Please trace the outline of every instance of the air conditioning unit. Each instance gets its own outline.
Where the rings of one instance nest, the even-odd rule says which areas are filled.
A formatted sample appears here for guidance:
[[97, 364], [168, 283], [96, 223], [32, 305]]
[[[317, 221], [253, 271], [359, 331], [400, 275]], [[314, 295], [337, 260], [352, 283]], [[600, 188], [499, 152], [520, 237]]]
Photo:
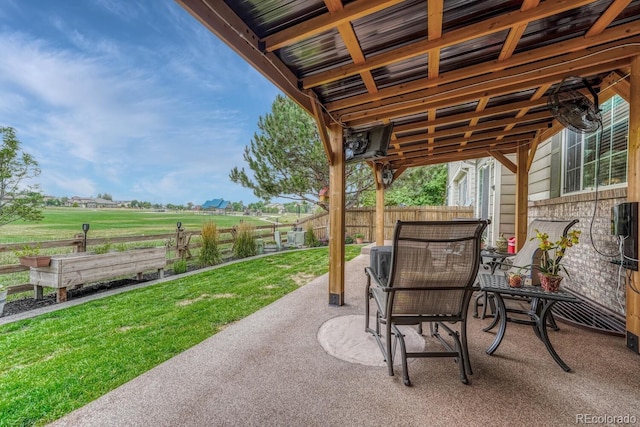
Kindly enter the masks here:
[[386, 284], [388, 280], [391, 266], [391, 260], [392, 246], [377, 246], [370, 249], [370, 266], [374, 273], [379, 279], [381, 283]]
[[304, 246], [305, 240], [305, 231], [288, 231], [287, 234], [287, 246], [292, 247], [300, 247]]

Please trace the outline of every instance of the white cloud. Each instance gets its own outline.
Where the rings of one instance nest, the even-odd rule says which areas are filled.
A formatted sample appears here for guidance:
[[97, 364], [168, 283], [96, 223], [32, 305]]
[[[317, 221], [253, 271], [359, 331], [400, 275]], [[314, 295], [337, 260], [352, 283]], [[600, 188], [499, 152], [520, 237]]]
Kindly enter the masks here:
[[[93, 5], [122, 21], [113, 23], [100, 21], [96, 26], [77, 16], [65, 16], [53, 6], [52, 13], [42, 10], [43, 22], [33, 22], [33, 27], [6, 29], [14, 21], [0, 13], [0, 81], [2, 126], [14, 126], [26, 151], [34, 154], [42, 168], [42, 188], [48, 195], [90, 195], [106, 191], [118, 199], [132, 199], [178, 203], [199, 202], [212, 197], [249, 201], [255, 200], [250, 191], [231, 183], [227, 175], [234, 166], [243, 167], [242, 150], [250, 142], [258, 117], [268, 111], [277, 90], [173, 2], [142, 2], [138, 4], [116, 0], [94, 0]], [[139, 39], [124, 38], [119, 32], [101, 33], [96, 29], [126, 26], [129, 32], [139, 32]], [[150, 16], [151, 10], [163, 12], [161, 16]]]

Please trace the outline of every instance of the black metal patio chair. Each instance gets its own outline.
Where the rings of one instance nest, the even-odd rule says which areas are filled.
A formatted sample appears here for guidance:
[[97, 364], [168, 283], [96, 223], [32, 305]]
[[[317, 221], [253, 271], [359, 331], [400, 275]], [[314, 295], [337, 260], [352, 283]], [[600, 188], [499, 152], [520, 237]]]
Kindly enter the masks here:
[[[367, 300], [365, 316], [366, 320], [365, 330], [374, 335], [388, 366], [389, 375], [394, 376], [393, 356], [396, 345], [400, 344], [404, 385], [411, 385], [408, 372], [407, 359], [427, 357], [454, 357], [458, 363], [461, 381], [465, 384], [469, 383], [468, 375], [472, 373], [468, 354], [466, 328], [467, 315], [470, 298], [475, 289], [474, 285], [480, 262], [480, 247], [481, 235], [488, 222], [483, 220], [398, 222], [395, 227], [391, 258], [391, 267], [387, 283], [382, 283], [369, 266], [365, 270], [367, 281], [366, 292]], [[430, 333], [444, 345], [444, 351], [408, 352], [399, 325], [418, 325], [421, 332], [422, 323], [430, 323]], [[374, 299], [377, 308], [374, 328], [370, 327], [369, 316], [370, 312], [369, 299]], [[457, 257], [447, 257], [447, 251], [454, 244], [460, 249]], [[452, 337], [452, 342], [441, 335], [440, 328]], [[459, 330], [454, 330], [449, 324], [460, 324]]]
[[[496, 261], [500, 266], [494, 274], [503, 274], [511, 272], [520, 273], [528, 279], [531, 285], [540, 285], [540, 281], [537, 274], [540, 261], [541, 252], [539, 248], [539, 241], [535, 239], [536, 234], [536, 230], [549, 235], [549, 240], [554, 242], [567, 235], [569, 231], [580, 220], [553, 220], [533, 219], [528, 227], [527, 237], [521, 249], [512, 257], [506, 258], [504, 262]], [[488, 296], [486, 292], [482, 292], [476, 298], [474, 304], [474, 317], [478, 317], [478, 306], [483, 305], [482, 319], [487, 315], [487, 310]], [[550, 316], [550, 321], [554, 329], [557, 329], [552, 316]], [[492, 315], [495, 312], [494, 307], [490, 307]], [[481, 304], [479, 300], [484, 300]]]

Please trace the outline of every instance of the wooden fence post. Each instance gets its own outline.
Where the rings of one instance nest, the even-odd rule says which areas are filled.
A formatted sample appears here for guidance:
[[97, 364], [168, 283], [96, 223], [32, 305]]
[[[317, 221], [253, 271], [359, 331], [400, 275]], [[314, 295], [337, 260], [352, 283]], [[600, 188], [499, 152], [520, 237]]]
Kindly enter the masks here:
[[184, 229], [179, 225], [178, 225], [176, 229], [176, 253], [177, 259], [183, 260], [185, 255]]
[[75, 253], [82, 252], [86, 252], [86, 248], [84, 242], [84, 234], [75, 234], [73, 238], [77, 241], [73, 244], [73, 252]]

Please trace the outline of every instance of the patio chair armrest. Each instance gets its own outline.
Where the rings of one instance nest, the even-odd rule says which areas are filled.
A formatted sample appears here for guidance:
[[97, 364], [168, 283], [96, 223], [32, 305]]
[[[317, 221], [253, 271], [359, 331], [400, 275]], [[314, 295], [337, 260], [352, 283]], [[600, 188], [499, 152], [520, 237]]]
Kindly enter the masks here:
[[370, 279], [374, 279], [373, 280], [377, 286], [382, 287], [387, 287], [387, 285], [381, 282], [380, 279], [375, 273], [371, 267], [365, 267], [365, 273], [370, 281]]

